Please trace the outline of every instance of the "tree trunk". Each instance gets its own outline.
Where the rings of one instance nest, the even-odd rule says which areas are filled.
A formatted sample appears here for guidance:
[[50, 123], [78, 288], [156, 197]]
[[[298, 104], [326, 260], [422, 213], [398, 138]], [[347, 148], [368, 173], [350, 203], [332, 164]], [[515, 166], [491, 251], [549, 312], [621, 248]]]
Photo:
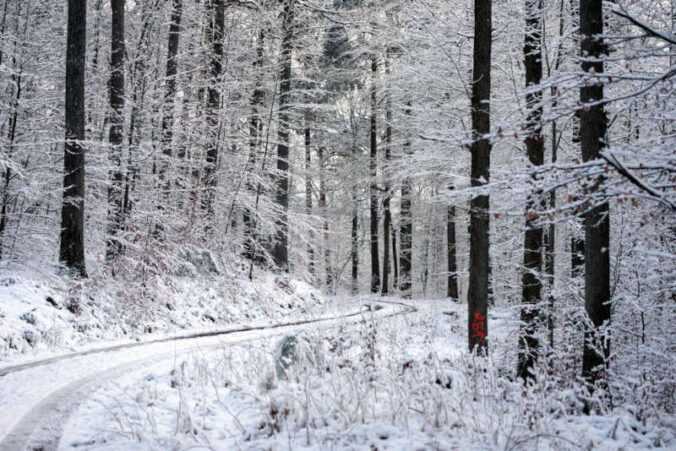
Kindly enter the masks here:
[[[352, 186], [351, 200], [352, 204], [351, 233], [351, 286], [352, 294], [356, 295], [359, 289], [358, 282], [359, 260], [359, 247], [358, 224], [358, 193], [356, 185], [354, 183]], [[353, 153], [356, 161], [356, 145], [353, 149]]]
[[[171, 186], [170, 182], [165, 180], [166, 172], [173, 154], [172, 147], [174, 119], [174, 104], [177, 91], [176, 87], [178, 63], [177, 56], [178, 52], [181, 26], [182, 10], [182, 0], [173, 0], [172, 5], [171, 23], [170, 24], [167, 48], [166, 69], [166, 90], [163, 108], [164, 112], [162, 120], [162, 133], [161, 142], [162, 154], [164, 161], [160, 166], [159, 178], [161, 186], [164, 191], [163, 202], [168, 201]], [[164, 209], [160, 204], [159, 209]]]
[[[399, 278], [402, 297], [411, 299], [412, 295], [412, 281], [411, 277], [412, 261], [412, 204], [411, 199], [412, 183], [410, 178], [407, 177], [403, 180], [401, 189], [400, 222], [400, 269]], [[404, 145], [406, 154], [410, 154], [411, 141], [408, 138]], [[404, 114], [409, 117], [411, 116], [410, 101]]]
[[111, 263], [122, 253], [122, 245], [118, 235], [122, 229], [123, 215], [123, 204], [124, 192], [122, 166], [122, 151], [124, 120], [124, 92], [125, 84], [124, 75], [125, 45], [125, 0], [111, 0], [112, 21], [111, 26], [112, 33], [111, 40], [111, 70], [109, 84], [110, 123], [109, 136], [109, 160], [111, 165], [110, 174], [110, 184], [108, 188], [108, 224], [106, 250], [106, 262]]
[[[0, 192], [0, 196], [2, 200], [2, 205], [0, 208], [0, 258], [2, 258], [4, 241], [4, 232], [7, 226], [9, 213], [10, 191], [10, 182], [12, 178], [12, 166], [7, 164], [3, 172], [2, 185]], [[22, 73], [20, 70], [18, 74], [13, 74], [11, 78], [16, 87], [14, 99], [12, 106], [13, 111], [9, 119], [8, 141], [7, 146], [8, 150], [6, 160], [11, 160], [14, 150], [14, 146], [16, 135], [16, 131], [19, 112], [19, 104], [22, 94]], [[3, 31], [4, 29], [4, 16], [3, 18]]]
[[276, 266], [283, 271], [288, 271], [289, 267], [288, 256], [288, 217], [289, 195], [289, 118], [292, 66], [292, 58], [294, 34], [294, 0], [287, 0], [284, 7], [282, 28], [283, 34], [280, 79], [279, 118], [278, 131], [277, 166], [276, 185], [276, 201], [280, 209], [276, 223], [276, 233], [272, 255]]
[[142, 19], [141, 32], [137, 46], [137, 56], [131, 73], [132, 95], [132, 108], [129, 120], [127, 164], [124, 184], [123, 217], [123, 225], [129, 225], [125, 222], [133, 208], [132, 194], [138, 175], [138, 168], [134, 163], [133, 157], [136, 155], [140, 140], [139, 132], [142, 128], [142, 124], [145, 93], [148, 76], [146, 72], [146, 53], [149, 47], [152, 34], [153, 14], [155, 7], [151, 2], [142, 2]]
[[318, 149], [318, 153], [320, 168], [320, 184], [319, 207], [322, 213], [324, 220], [323, 226], [324, 232], [324, 256], [325, 262], [326, 284], [329, 294], [333, 292], [333, 276], [331, 262], [331, 258], [328, 214], [327, 207], [327, 198], [325, 177], [326, 165], [324, 150], [324, 148], [320, 147]]
[[393, 287], [395, 291], [398, 290], [399, 284], [398, 257], [397, 250], [397, 246], [396, 231], [393, 225], [391, 225], [392, 247], [393, 276]]
[[[447, 296], [456, 302], [459, 298], [457, 276], [456, 235], [456, 227], [455, 223], [456, 219], [456, 208], [454, 205], [447, 208], [447, 265], [448, 269], [447, 284]], [[454, 190], [453, 185], [449, 189]]]
[[[525, 381], [533, 377], [532, 370], [537, 358], [539, 343], [536, 331], [539, 320], [539, 310], [538, 306], [542, 299], [542, 283], [540, 277], [542, 267], [543, 227], [536, 224], [538, 220], [537, 210], [542, 208], [540, 190], [536, 190], [529, 199], [526, 208], [526, 229], [524, 241], [524, 271], [522, 277], [522, 293], [521, 326], [519, 337], [519, 349], [517, 375]], [[542, 10], [541, 0], [525, 0], [526, 17], [524, 59], [526, 74], [526, 89], [532, 89], [540, 84], [542, 76]], [[542, 101], [542, 92], [538, 90], [527, 94], [526, 98], [527, 110], [527, 120], [526, 127], [528, 135], [525, 140], [526, 151], [531, 165], [540, 166], [544, 163], [544, 139], [541, 133]]]
[[224, 0], [211, 0], [210, 8], [213, 15], [209, 23], [209, 37], [211, 46], [210, 75], [209, 87], [207, 91], [206, 114], [206, 119], [210, 134], [206, 151], [206, 161], [204, 169], [204, 181], [206, 189], [203, 207], [209, 216], [213, 217], [213, 205], [217, 181], [215, 173], [218, 159], [219, 141], [217, 130], [219, 122], [219, 114], [221, 102], [221, 95], [220, 84], [222, 75], [223, 43], [225, 20], [225, 5]]
[[[264, 32], [261, 30], [258, 36], [257, 51], [257, 58], [254, 62], [253, 66], [256, 71], [256, 84], [252, 95], [251, 102], [252, 111], [249, 120], [249, 136], [250, 152], [248, 164], [252, 171], [256, 165], [259, 140], [262, 133], [263, 122], [261, 119], [261, 112], [265, 96], [265, 92], [262, 89], [262, 76], [261, 69], [263, 65], [264, 46]], [[244, 231], [244, 257], [251, 260], [253, 263], [256, 254], [255, 239], [256, 218], [250, 208], [245, 208], [243, 215]], [[249, 174], [244, 174], [247, 178], [247, 189], [251, 194], [255, 191], [254, 187], [249, 178]]]
[[371, 293], [378, 293], [381, 283], [380, 276], [378, 235], [378, 215], [377, 172], [377, 89], [376, 85], [378, 66], [374, 56], [371, 62], [371, 73], [372, 77], [371, 94], [370, 137], [370, 162], [369, 166], [371, 182], [370, 187], [370, 246], [371, 268]]
[[[389, 166], [391, 158], [392, 127], [391, 123], [392, 121], [391, 100], [388, 91], [386, 102], [386, 130], [385, 137], [386, 141], [385, 156], [385, 197], [383, 203], [384, 212], [383, 227], [384, 236], [383, 245], [383, 267], [382, 290], [383, 295], [389, 294], [390, 255], [390, 245], [391, 221], [392, 223], [390, 206], [391, 200], [391, 186], [389, 182]], [[386, 57], [385, 63], [386, 69], [386, 73], [390, 74], [389, 61]]]
[[[305, 181], [306, 213], [309, 219], [312, 214], [312, 191], [311, 168], [311, 132], [308, 118], [308, 124], [306, 124], [305, 133]], [[308, 251], [308, 272], [311, 279], [314, 279], [314, 260], [313, 237], [313, 233], [310, 229], [308, 236], [309, 236]]]
[[60, 260], [74, 275], [86, 277], [84, 245], [84, 207], [85, 185], [85, 163], [83, 142], [85, 135], [85, 86], [86, 20], [86, 0], [68, 0], [68, 9], [66, 72], [65, 117], [65, 147], [64, 162], [63, 199], [61, 215]]
[[[609, 354], [609, 338], [600, 332], [598, 328], [609, 323], [610, 319], [609, 211], [608, 201], [604, 201], [600, 204], [594, 206], [584, 215], [585, 231], [585, 308], [593, 325], [586, 325], [582, 376], [590, 385], [604, 378], [606, 360]], [[586, 162], [599, 159], [599, 152], [604, 148], [607, 126], [607, 120], [603, 104], [589, 105], [604, 99], [603, 82], [595, 80], [580, 89], [580, 101], [582, 105], [580, 124], [580, 135], [583, 160]], [[580, 25], [583, 72], [591, 74], [602, 74], [604, 70], [603, 57], [606, 51], [603, 37], [603, 13], [602, 0], [580, 0]], [[594, 183], [594, 191], [603, 190], [604, 176], [600, 176]], [[598, 353], [595, 348], [601, 349], [603, 353]]]
[[[547, 277], [549, 293], [548, 296], [548, 312], [547, 316], [548, 338], [550, 353], [553, 351], [554, 343], [554, 329], [555, 299], [553, 294], [555, 278], [556, 229], [555, 223], [551, 222], [545, 235], [545, 252], [546, 256], [545, 265], [545, 272]], [[552, 134], [551, 153], [551, 161], [553, 165], [557, 162], [557, 156], [559, 137], [556, 119], [552, 121], [551, 128]], [[565, 0], [561, 0], [559, 10], [559, 22], [558, 37], [561, 38], [564, 32], [564, 10]], [[550, 192], [549, 201], [549, 209], [553, 211], [556, 209], [556, 190], [555, 188]], [[562, 53], [561, 44], [557, 49], [554, 69], [559, 70]], [[551, 87], [551, 95], [553, 99], [552, 108], [556, 108], [558, 104], [557, 100], [557, 87]], [[551, 70], [547, 73], [551, 77]]]
[[[472, 108], [471, 114], [473, 138], [471, 149], [471, 187], [479, 187], [488, 183], [489, 177], [491, 143], [487, 136], [490, 132], [491, 53], [491, 44], [492, 0], [474, 0], [475, 21], [473, 59], [473, 79], [471, 100]], [[481, 352], [487, 351], [488, 320], [487, 315], [489, 275], [489, 195], [483, 194], [473, 198], [470, 203], [470, 256], [468, 302], [468, 344], [471, 351], [477, 349]]]

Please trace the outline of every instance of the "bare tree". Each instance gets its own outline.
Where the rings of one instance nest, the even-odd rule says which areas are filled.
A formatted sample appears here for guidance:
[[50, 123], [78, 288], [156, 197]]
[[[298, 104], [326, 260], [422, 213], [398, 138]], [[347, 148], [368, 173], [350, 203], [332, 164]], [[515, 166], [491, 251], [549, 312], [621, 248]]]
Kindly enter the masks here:
[[83, 143], [85, 136], [85, 92], [86, 18], [87, 7], [86, 0], [68, 0], [68, 7], [65, 110], [65, 139], [63, 197], [61, 217], [60, 261], [76, 275], [86, 277], [84, 241], [85, 149]]
[[111, 165], [110, 174], [110, 184], [108, 188], [108, 234], [106, 246], [106, 262], [112, 262], [122, 253], [122, 244], [118, 235], [122, 229], [123, 219], [124, 181], [122, 169], [122, 151], [124, 120], [124, 88], [125, 80], [124, 76], [125, 46], [125, 0], [111, 0], [111, 11], [112, 15], [111, 30], [111, 68], [109, 84], [110, 123], [109, 136], [109, 160]]
[[[492, 22], [492, 0], [474, 0], [474, 38], [471, 106], [472, 134], [473, 138], [471, 148], [471, 186], [480, 187], [488, 183], [489, 177], [491, 142], [487, 135], [490, 133], [490, 114]], [[468, 302], [468, 342], [470, 350], [477, 348], [481, 351], [487, 348], [488, 323], [487, 312], [489, 292], [489, 195], [483, 193], [472, 198], [470, 205], [470, 256]]]
[[[532, 377], [531, 370], [536, 360], [539, 344], [536, 333], [539, 317], [538, 306], [542, 298], [542, 282], [540, 277], [543, 261], [543, 227], [537, 224], [538, 212], [542, 207], [542, 192], [537, 189], [529, 199], [526, 208], [526, 229], [524, 241], [524, 266], [522, 278], [522, 290], [521, 329], [519, 337], [519, 353], [517, 369], [517, 375], [525, 380]], [[541, 0], [526, 0], [525, 5], [526, 17], [524, 55], [527, 94], [526, 103], [527, 112], [526, 127], [528, 134], [525, 140], [526, 150], [530, 163], [535, 166], [541, 166], [544, 161], [544, 140], [541, 132], [542, 102], [542, 91], [538, 88], [542, 78], [542, 7]]]

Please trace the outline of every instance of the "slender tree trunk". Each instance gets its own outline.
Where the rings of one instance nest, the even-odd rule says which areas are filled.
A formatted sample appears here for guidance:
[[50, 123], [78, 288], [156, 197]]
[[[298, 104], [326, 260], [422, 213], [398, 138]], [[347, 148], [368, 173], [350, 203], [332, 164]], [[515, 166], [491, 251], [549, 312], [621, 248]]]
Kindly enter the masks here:
[[[539, 343], [536, 333], [539, 319], [539, 304], [542, 299], [542, 284], [540, 273], [542, 269], [543, 227], [537, 224], [538, 218], [537, 210], [542, 208], [541, 191], [537, 189], [528, 201], [526, 209], [526, 229], [524, 241], [524, 270], [522, 278], [522, 294], [521, 327], [519, 338], [519, 352], [517, 370], [517, 375], [525, 381], [533, 377], [532, 370], [537, 358]], [[542, 9], [541, 0], [525, 0], [526, 19], [524, 56], [524, 63], [526, 71], [526, 89], [532, 89], [540, 84], [542, 77]], [[542, 105], [541, 107], [542, 92], [538, 90], [527, 94], [527, 121], [526, 126], [528, 135], [525, 140], [526, 150], [530, 163], [535, 166], [541, 166], [544, 162], [544, 141], [541, 130]]]
[[283, 34], [280, 79], [280, 97], [278, 135], [276, 188], [276, 201], [280, 209], [276, 223], [276, 234], [272, 254], [276, 266], [283, 271], [288, 271], [289, 267], [288, 256], [288, 217], [289, 195], [289, 119], [292, 67], [292, 60], [294, 33], [294, 6], [295, 0], [286, 0], [283, 15]]
[[[471, 186], [478, 187], [488, 184], [489, 178], [491, 142], [487, 136], [490, 132], [491, 53], [492, 5], [491, 0], [474, 0], [475, 21], [473, 60], [473, 78], [471, 102], [472, 106], [472, 122], [473, 140], [471, 148]], [[470, 203], [470, 256], [468, 302], [468, 342], [470, 351], [478, 348], [481, 353], [487, 349], [488, 321], [487, 315], [489, 275], [489, 195], [483, 194], [473, 198]]]
[[[411, 277], [412, 261], [412, 232], [413, 228], [412, 215], [412, 203], [411, 199], [412, 193], [412, 183], [410, 178], [407, 177], [403, 180], [401, 189], [400, 220], [400, 269], [399, 278], [402, 297], [411, 299], [412, 295], [412, 281]], [[411, 141], [408, 138], [404, 145], [406, 155], [410, 153]], [[409, 117], [411, 116], [410, 101], [404, 114]]]
[[[12, 178], [12, 166], [8, 164], [3, 172], [2, 183], [0, 191], [0, 196], [2, 200], [2, 205], [0, 208], [0, 259], [2, 259], [4, 239], [4, 232], [7, 226], [8, 221], [10, 196], [10, 182]], [[16, 136], [16, 131], [19, 112], [19, 104], [22, 94], [22, 72], [12, 75], [12, 79], [16, 87], [15, 95], [12, 107], [13, 111], [9, 120], [7, 160], [11, 160], [14, 150], [14, 144]], [[4, 16], [2, 29], [4, 29]]]
[[[609, 223], [609, 206], [607, 200], [598, 205], [593, 205], [584, 217], [585, 229], [585, 307], [592, 324], [586, 326], [582, 376], [591, 384], [605, 378], [605, 366], [609, 352], [609, 338], [597, 329], [609, 323], [611, 314], [610, 303]], [[580, 125], [580, 133], [582, 153], [584, 162], [599, 159], [599, 152], [604, 148], [607, 128], [607, 117], [602, 103], [592, 104], [605, 98], [602, 80], [594, 81], [580, 89], [580, 101], [582, 105]], [[580, 25], [582, 56], [582, 71], [591, 74], [602, 74], [604, 70], [603, 57], [606, 52], [603, 36], [603, 13], [602, 0], [580, 0]], [[593, 191], [601, 191], [605, 180], [605, 176], [600, 176], [594, 183]], [[597, 352], [596, 348], [601, 349], [601, 353]]]
[[377, 159], [377, 88], [376, 86], [378, 66], [374, 56], [371, 62], [372, 81], [371, 90], [370, 138], [370, 166], [369, 164], [371, 182], [370, 189], [370, 246], [371, 268], [371, 293], [378, 293], [381, 283], [380, 276], [378, 234], [378, 214]]
[[333, 272], [331, 262], [331, 257], [330, 238], [329, 234], [330, 230], [329, 226], [327, 205], [326, 174], [326, 160], [324, 150], [324, 148], [320, 147], [318, 149], [318, 156], [320, 167], [320, 184], [319, 207], [322, 213], [324, 220], [323, 228], [324, 230], [324, 240], [325, 244], [324, 249], [324, 253], [326, 280], [327, 289], [329, 293], [333, 293]]
[[[259, 142], [262, 131], [263, 122], [261, 118], [261, 114], [265, 93], [262, 89], [262, 75], [261, 71], [263, 64], [264, 46], [264, 32], [262, 31], [258, 34], [257, 53], [257, 58], [254, 62], [253, 66], [256, 71], [256, 83], [251, 100], [252, 111], [249, 120], [250, 152], [248, 165], [252, 170], [256, 165]], [[255, 233], [256, 221], [252, 210], [248, 207], [244, 209], [243, 217], [244, 231], [244, 257], [253, 261], [255, 257]], [[251, 182], [248, 174], [246, 174], [247, 180], [247, 191], [254, 193], [254, 186]]]
[[213, 206], [217, 181], [216, 175], [219, 147], [219, 139], [217, 131], [219, 120], [219, 114], [221, 103], [221, 96], [220, 83], [222, 75], [223, 47], [223, 42], [225, 22], [225, 0], [211, 0], [210, 6], [212, 15], [209, 27], [209, 38], [212, 47], [210, 65], [210, 80], [207, 92], [206, 119], [210, 134], [206, 151], [206, 163], [204, 169], [204, 181], [206, 188], [205, 198], [203, 206], [209, 216], [213, 217], [214, 211]]
[[108, 263], [112, 262], [122, 253], [122, 244], [118, 235], [122, 229], [123, 215], [124, 182], [122, 170], [122, 151], [124, 120], [124, 86], [125, 34], [125, 0], [111, 0], [112, 21], [111, 26], [112, 33], [111, 40], [111, 70], [109, 84], [110, 123], [109, 138], [110, 184], [108, 188], [108, 213], [106, 253], [106, 259]]
[[[384, 238], [383, 243], [383, 267], [382, 290], [383, 295], [389, 294], [390, 255], [390, 240], [391, 224], [392, 220], [390, 207], [391, 199], [391, 186], [389, 182], [389, 166], [391, 158], [392, 126], [391, 124], [392, 120], [391, 99], [388, 91], [386, 102], [386, 131], [385, 136], [386, 140], [385, 157], [385, 197], [383, 201], [384, 214], [383, 225]], [[386, 58], [385, 63], [386, 69], [386, 73], [390, 74], [389, 59]]]
[[[312, 191], [311, 168], [311, 133], [309, 120], [308, 118], [305, 130], [305, 181], [306, 213], [309, 218], [312, 214]], [[314, 262], [313, 235], [312, 231], [309, 231], [308, 256], [308, 271], [311, 279], [314, 279]]]
[[83, 142], [85, 135], [85, 86], [86, 20], [86, 0], [68, 0], [67, 52], [66, 56], [65, 137], [63, 200], [61, 214], [60, 261], [76, 275], [86, 277], [84, 238], [85, 152]]
[[[181, 27], [182, 11], [182, 0], [172, 0], [172, 10], [167, 47], [166, 70], [166, 89], [163, 108], [161, 145], [164, 162], [160, 166], [159, 178], [163, 191], [163, 203], [167, 203], [169, 196], [171, 187], [171, 183], [166, 180], [166, 172], [173, 154], [172, 146], [173, 138], [174, 114], [174, 104], [177, 91], [176, 84], [177, 80], [178, 60], [177, 58], [178, 52]], [[157, 208], [163, 210], [162, 203]]]
[[[351, 193], [352, 214], [351, 223], [351, 286], [352, 294], [357, 295], [359, 288], [358, 282], [359, 264], [359, 232], [358, 225], [359, 215], [358, 192], [356, 184], [352, 184]], [[353, 161], [356, 168], [357, 152], [357, 146], [353, 144]]]
[[[547, 277], [549, 293], [548, 298], [548, 312], [547, 319], [549, 348], [552, 352], [554, 345], [554, 329], [555, 299], [553, 294], [555, 278], [556, 229], [555, 223], [551, 222], [545, 235], [545, 251], [546, 255], [545, 266], [545, 272]], [[551, 160], [552, 164], [557, 163], [557, 156], [559, 137], [557, 125], [557, 121], [553, 120], [551, 126], [552, 135], [551, 152]], [[564, 8], [565, 0], [561, 0], [559, 10], [559, 22], [558, 37], [561, 38], [564, 32]], [[549, 201], [549, 210], [556, 210], [556, 188], [550, 192]], [[561, 44], [557, 49], [554, 67], [555, 71], [559, 69], [562, 55]], [[551, 87], [551, 94], [553, 99], [552, 108], [556, 108], [558, 104], [557, 100], [557, 87]], [[547, 74], [551, 76], [551, 70]]]
[[[447, 296], [456, 302], [459, 299], [457, 273], [456, 238], [456, 207], [454, 205], [448, 207], [447, 212], [447, 264], [448, 268], [447, 285]], [[449, 189], [453, 190], [454, 186], [450, 186]]]
[[392, 247], [393, 276], [393, 287], [395, 291], [399, 289], [399, 278], [398, 261], [397, 246], [396, 231], [393, 225], [391, 225]]
[[130, 215], [133, 207], [132, 194], [138, 175], [138, 168], [134, 163], [134, 155], [136, 155], [140, 140], [140, 132], [142, 129], [143, 107], [147, 82], [146, 59], [152, 33], [154, 5], [148, 2], [142, 2], [142, 21], [140, 37], [137, 46], [137, 56], [131, 72], [132, 98], [132, 106], [129, 121], [127, 162], [124, 180], [124, 187], [123, 210], [124, 214], [123, 225], [127, 226], [126, 218]]

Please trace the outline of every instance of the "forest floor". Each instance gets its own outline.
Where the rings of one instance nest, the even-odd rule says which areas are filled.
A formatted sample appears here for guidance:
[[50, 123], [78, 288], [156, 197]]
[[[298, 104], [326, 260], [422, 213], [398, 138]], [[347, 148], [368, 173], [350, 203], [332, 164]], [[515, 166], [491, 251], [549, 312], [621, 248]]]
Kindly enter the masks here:
[[[368, 297], [332, 299], [323, 304], [325, 316], [347, 313], [357, 306], [380, 304], [379, 308], [362, 309], [359, 316], [321, 325], [297, 326], [207, 342], [194, 346], [163, 345], [164, 357], [148, 348], [135, 356], [144, 364], [109, 361], [104, 365], [118, 368], [105, 373], [105, 383], [90, 381], [85, 394], [67, 390], [43, 406], [54, 416], [60, 404], [68, 414], [45, 423], [57, 423], [58, 449], [126, 450], [169, 449], [575, 449], [632, 449], [674, 446], [674, 416], [662, 411], [639, 418], [624, 405], [589, 416], [583, 414], [576, 390], [558, 387], [551, 376], [540, 374], [536, 383], [527, 388], [512, 379], [516, 340], [517, 310], [497, 309], [488, 315], [491, 326], [491, 352], [489, 358], [477, 358], [466, 351], [466, 307], [446, 300], [404, 301], [395, 298]], [[281, 342], [288, 343], [294, 335], [296, 348], [288, 368], [280, 358]], [[59, 366], [52, 376], [73, 371]], [[416, 309], [407, 309], [387, 301], [404, 303]], [[16, 385], [21, 383], [20, 374], [13, 375]], [[5, 413], [13, 407], [4, 403]]]

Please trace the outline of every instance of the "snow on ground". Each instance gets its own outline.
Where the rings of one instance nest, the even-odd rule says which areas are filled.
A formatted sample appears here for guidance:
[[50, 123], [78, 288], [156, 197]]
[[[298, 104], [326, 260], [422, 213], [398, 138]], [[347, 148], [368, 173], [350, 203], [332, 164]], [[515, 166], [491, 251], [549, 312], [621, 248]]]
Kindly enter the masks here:
[[300, 355], [316, 356], [319, 346], [322, 358], [303, 358], [284, 375], [278, 375], [275, 366], [279, 337], [195, 352], [179, 358], [129, 372], [99, 390], [78, 408], [67, 424], [59, 449], [131, 450], [164, 449], [475, 449], [629, 449], [674, 446], [674, 415], [660, 414], [645, 416], [641, 422], [622, 408], [591, 416], [582, 415], [578, 392], [556, 387], [556, 375], [538, 374], [538, 382], [529, 388], [511, 380], [516, 324], [513, 313], [505, 310], [491, 316], [491, 356], [479, 359], [466, 353], [466, 306], [445, 301], [408, 301], [420, 309], [417, 313], [387, 318], [371, 318], [367, 313], [359, 325], [304, 333]]
[[193, 271], [189, 276], [173, 276], [123, 284], [115, 283], [108, 277], [94, 275], [82, 282], [74, 282], [42, 272], [33, 271], [0, 274], [0, 362], [17, 362], [105, 345], [148, 340], [198, 331], [223, 329], [229, 325], [264, 324], [283, 317], [311, 316], [322, 308], [324, 298], [320, 292], [303, 282], [267, 273], [260, 274], [251, 282], [246, 272], [226, 274]]

